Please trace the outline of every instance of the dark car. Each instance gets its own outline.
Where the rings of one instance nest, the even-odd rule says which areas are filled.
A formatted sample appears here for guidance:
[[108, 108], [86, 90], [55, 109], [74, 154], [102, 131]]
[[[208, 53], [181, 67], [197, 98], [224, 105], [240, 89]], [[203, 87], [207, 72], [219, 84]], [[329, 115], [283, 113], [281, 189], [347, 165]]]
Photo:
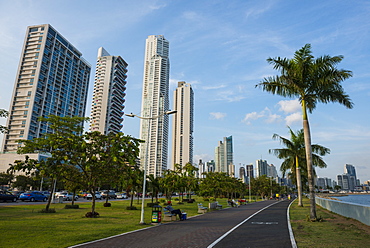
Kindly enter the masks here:
[[43, 194], [41, 192], [35, 191], [31, 191], [33, 192], [26, 192], [21, 194], [19, 198], [22, 202], [23, 201], [27, 200], [32, 202], [37, 201], [47, 201], [47, 197]]
[[10, 201], [16, 202], [17, 200], [17, 196], [12, 194], [11, 192], [5, 191], [0, 191], [0, 201], [5, 201], [3, 202]]

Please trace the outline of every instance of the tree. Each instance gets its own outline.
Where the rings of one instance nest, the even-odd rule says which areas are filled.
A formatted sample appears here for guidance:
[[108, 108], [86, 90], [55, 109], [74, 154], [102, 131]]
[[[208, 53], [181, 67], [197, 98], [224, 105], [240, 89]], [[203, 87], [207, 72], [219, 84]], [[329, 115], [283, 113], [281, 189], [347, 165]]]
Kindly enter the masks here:
[[[8, 112], [6, 110], [2, 109], [0, 109], [0, 117], [6, 118], [8, 116]], [[8, 130], [7, 129], [5, 126], [1, 125], [0, 126], [0, 133], [4, 133]]]
[[[280, 139], [280, 142], [286, 147], [281, 149], [270, 149], [268, 153], [276, 155], [280, 159], [284, 159], [280, 169], [283, 173], [283, 177], [285, 175], [286, 171], [290, 170], [296, 179], [296, 183], [298, 191], [298, 205], [303, 207], [302, 198], [302, 189], [301, 170], [300, 165], [306, 162], [304, 135], [303, 129], [296, 132], [293, 132], [289, 127], [290, 136], [291, 136], [290, 140], [280, 136], [281, 135], [275, 134], [273, 135], [273, 139]], [[327, 166], [320, 156], [323, 156], [331, 152], [328, 148], [316, 144], [312, 145], [313, 157], [314, 164], [321, 168], [325, 168]]]
[[[74, 167], [69, 164], [69, 159], [68, 155], [73, 152], [73, 150], [76, 146], [76, 140], [81, 140], [81, 136], [83, 129], [83, 122], [88, 118], [80, 117], [62, 117], [51, 115], [47, 117], [40, 117], [39, 121], [47, 124], [51, 133], [45, 133], [39, 138], [35, 138], [31, 140], [18, 140], [23, 143], [23, 146], [19, 148], [17, 152], [20, 154], [34, 153], [45, 154], [45, 159], [38, 160], [30, 159], [27, 155], [24, 160], [18, 160], [7, 170], [11, 172], [18, 171], [22, 171], [27, 175], [39, 174], [53, 179], [53, 184], [58, 180], [65, 179], [74, 173], [78, 173]], [[46, 205], [45, 212], [48, 212], [51, 204], [51, 197], [49, 197]], [[52, 187], [51, 195], [54, 193]]]
[[3, 190], [3, 186], [7, 185], [11, 185], [12, 182], [14, 178], [14, 175], [10, 173], [1, 172], [0, 175], [0, 184]]
[[[118, 184], [118, 181], [121, 180], [120, 174], [121, 175], [127, 172], [131, 165], [135, 164], [139, 154], [139, 143], [141, 140], [125, 135], [122, 133], [110, 133], [106, 135], [102, 134], [99, 132], [88, 132], [78, 139], [71, 143], [69, 148], [70, 152], [66, 154], [66, 159], [71, 166], [70, 171], [75, 170], [74, 174], [80, 172], [82, 187], [88, 189], [92, 195], [92, 202], [91, 217], [96, 217], [95, 206], [95, 193], [100, 185], [102, 185], [109, 180], [114, 184]], [[73, 180], [73, 178], [68, 178], [69, 180]]]
[[317, 220], [316, 211], [315, 199], [314, 176], [311, 145], [311, 135], [307, 113], [312, 113], [318, 103], [322, 103], [337, 102], [350, 109], [353, 108], [353, 104], [349, 97], [344, 91], [342, 87], [341, 82], [351, 77], [352, 71], [341, 69], [337, 69], [336, 65], [342, 61], [343, 57], [342, 55], [332, 57], [328, 55], [325, 55], [315, 59], [311, 51], [311, 45], [307, 44], [295, 52], [294, 57], [291, 59], [277, 57], [277, 58], [267, 58], [268, 63], [272, 64], [273, 68], [280, 71], [281, 75], [264, 78], [262, 82], [256, 85], [262, 88], [262, 90], [285, 97], [298, 97], [302, 108], [302, 114], [305, 144], [310, 202], [310, 220]]
[[270, 177], [269, 179], [266, 175], [262, 175], [262, 176], [255, 178], [251, 178], [251, 186], [255, 193], [261, 196], [261, 198], [265, 198], [263, 197], [266, 196], [271, 192], [272, 188], [272, 182]]

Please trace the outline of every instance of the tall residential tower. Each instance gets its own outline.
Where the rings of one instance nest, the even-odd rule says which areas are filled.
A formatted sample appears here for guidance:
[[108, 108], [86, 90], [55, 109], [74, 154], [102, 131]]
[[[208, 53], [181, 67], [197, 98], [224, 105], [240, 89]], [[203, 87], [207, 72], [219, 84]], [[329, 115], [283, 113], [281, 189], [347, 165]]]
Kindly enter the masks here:
[[91, 112], [90, 131], [98, 131], [104, 134], [121, 132], [122, 124], [124, 111], [125, 93], [126, 88], [127, 68], [128, 64], [119, 56], [111, 56], [102, 46], [98, 50], [98, 54], [96, 68]]
[[19, 144], [17, 140], [22, 139], [30, 140], [39, 137], [44, 133], [50, 132], [48, 125], [46, 123], [38, 121], [38, 117], [50, 115], [65, 116], [85, 116], [86, 101], [91, 67], [83, 58], [80, 52], [49, 24], [27, 26], [27, 30], [16, 77], [13, 93], [9, 110], [9, 115], [7, 123], [8, 132], [4, 137], [3, 148], [3, 152], [8, 153], [16, 153]]
[[169, 110], [169, 70], [170, 66], [169, 57], [169, 42], [165, 39], [163, 35], [150, 35], [146, 40], [146, 45], [144, 63], [144, 72], [142, 98], [142, 103], [141, 116], [148, 119], [141, 119], [140, 138], [146, 142], [140, 145], [140, 167], [143, 168], [147, 165], [147, 170], [148, 174], [152, 174], [156, 177], [162, 176], [163, 172], [167, 169], [168, 143], [168, 133], [169, 117], [163, 113]]
[[194, 94], [190, 84], [183, 82], [178, 82], [178, 86], [174, 92], [174, 108], [172, 108], [178, 112], [173, 116], [172, 142], [171, 164], [172, 168], [175, 164], [179, 164], [183, 168], [188, 162], [193, 163], [193, 121], [194, 99]]

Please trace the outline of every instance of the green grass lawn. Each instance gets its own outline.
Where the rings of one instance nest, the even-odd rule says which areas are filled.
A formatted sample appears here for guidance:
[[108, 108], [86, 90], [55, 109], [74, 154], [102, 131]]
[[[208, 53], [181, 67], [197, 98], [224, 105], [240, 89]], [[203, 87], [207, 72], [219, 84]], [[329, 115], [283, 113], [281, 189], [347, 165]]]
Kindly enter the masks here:
[[297, 207], [297, 200], [291, 205], [290, 212], [291, 223], [298, 248], [313, 247], [327, 248], [352, 247], [370, 247], [370, 227], [356, 220], [344, 217], [328, 211], [317, 205], [317, 217], [324, 220], [320, 222], [313, 222], [307, 221], [309, 214], [309, 199], [303, 197], [303, 203], [304, 207]]
[[[115, 235], [130, 231], [147, 227], [151, 225], [140, 225], [141, 201], [139, 203], [135, 199], [134, 204], [139, 210], [125, 210], [130, 201], [113, 201], [111, 207], [103, 207], [104, 201], [98, 201], [96, 205], [96, 210], [101, 217], [92, 219], [84, 216], [87, 212], [91, 211], [91, 203], [75, 202], [81, 207], [78, 209], [64, 209], [65, 205], [71, 203], [57, 204], [52, 204], [51, 208], [55, 208], [56, 213], [38, 213], [46, 205], [17, 205], [11, 206], [3, 203], [0, 208], [0, 230], [2, 230], [2, 235], [0, 247], [14, 247], [18, 248], [25, 247], [29, 248], [32, 247], [42, 248], [47, 247], [65, 247]], [[196, 203], [173, 204], [175, 209], [179, 208], [184, 212], [186, 212], [188, 217], [197, 215], [197, 203], [202, 202], [206, 207], [209, 203], [204, 201], [200, 197], [196, 197]], [[152, 208], [146, 206], [144, 219], [146, 223], [151, 223], [151, 214]], [[226, 207], [226, 199], [218, 201]], [[152, 202], [149, 199], [145, 202]], [[163, 208], [166, 205], [162, 204]]]

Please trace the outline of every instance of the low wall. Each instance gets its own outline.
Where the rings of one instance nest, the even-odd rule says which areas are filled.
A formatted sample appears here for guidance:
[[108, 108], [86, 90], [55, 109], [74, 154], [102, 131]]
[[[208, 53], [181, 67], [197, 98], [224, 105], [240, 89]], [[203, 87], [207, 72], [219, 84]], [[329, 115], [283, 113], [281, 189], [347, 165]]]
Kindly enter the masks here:
[[347, 203], [339, 201], [327, 199], [317, 197], [315, 198], [316, 204], [317, 204], [326, 209], [333, 212], [343, 216], [355, 219], [365, 224], [370, 226], [370, 207], [363, 206], [356, 204]]

